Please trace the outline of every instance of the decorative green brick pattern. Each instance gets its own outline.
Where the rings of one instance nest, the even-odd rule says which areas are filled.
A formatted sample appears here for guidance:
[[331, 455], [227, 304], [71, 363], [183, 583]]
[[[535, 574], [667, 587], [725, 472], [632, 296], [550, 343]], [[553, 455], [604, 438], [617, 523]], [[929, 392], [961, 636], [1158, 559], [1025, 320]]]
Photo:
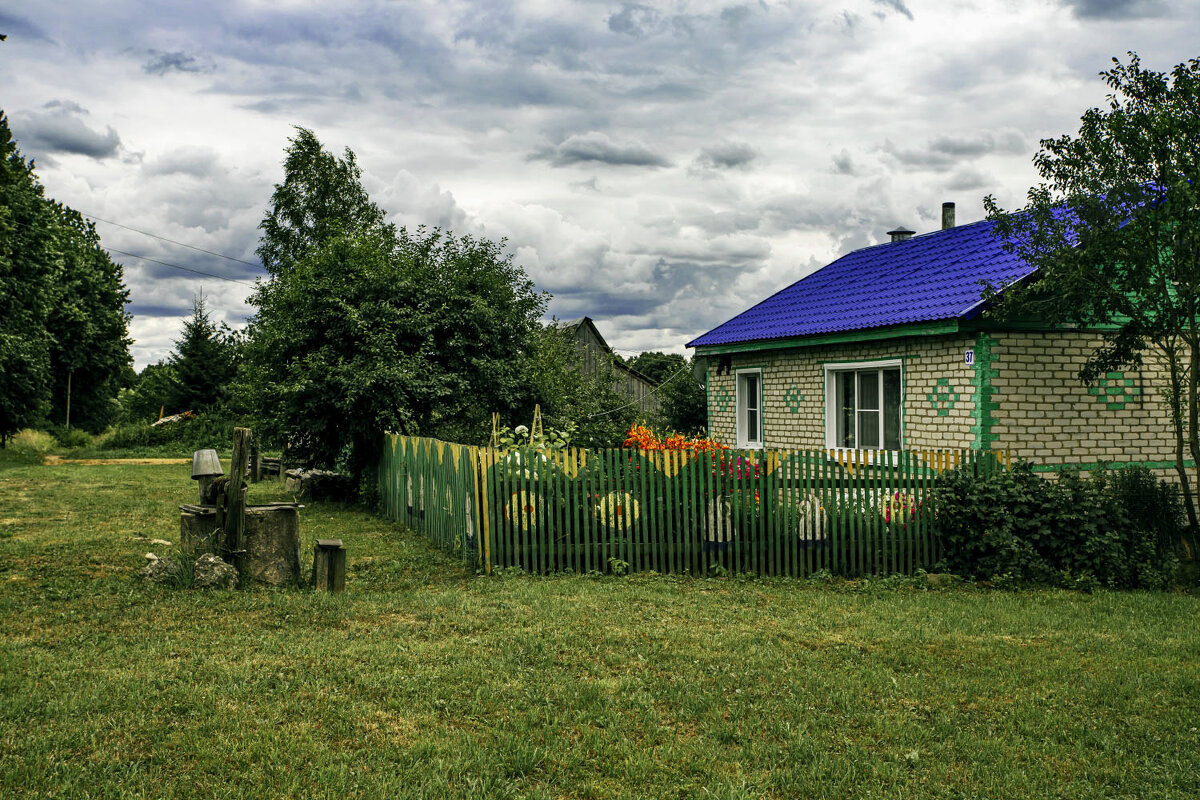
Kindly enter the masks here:
[[1096, 398], [1097, 402], [1106, 406], [1107, 410], [1123, 410], [1127, 404], [1139, 404], [1142, 391], [1137, 379], [1133, 377], [1127, 377], [1123, 372], [1108, 372], [1104, 377], [1097, 379], [1096, 385], [1088, 387], [1088, 393]]
[[948, 416], [960, 398], [959, 394], [953, 391], [948, 378], [939, 378], [936, 383], [934, 390], [926, 395], [931, 407], [940, 416]]
[[793, 385], [789, 387], [784, 396], [785, 406], [789, 412], [794, 414], [799, 413], [806, 397], [802, 394], [797, 386]]
[[993, 365], [996, 359], [993, 349], [999, 342], [981, 331], [977, 335], [974, 348], [975, 356], [975, 371], [972, 383], [975, 390], [974, 409], [972, 413], [973, 423], [971, 430], [974, 438], [971, 449], [990, 450], [998, 436], [990, 431], [995, 421], [993, 413], [999, 406], [999, 402], [995, 399], [996, 390], [991, 381], [999, 374]]
[[728, 411], [732, 402], [732, 393], [727, 386], [721, 385], [713, 392], [710, 404], [714, 411], [722, 414]]

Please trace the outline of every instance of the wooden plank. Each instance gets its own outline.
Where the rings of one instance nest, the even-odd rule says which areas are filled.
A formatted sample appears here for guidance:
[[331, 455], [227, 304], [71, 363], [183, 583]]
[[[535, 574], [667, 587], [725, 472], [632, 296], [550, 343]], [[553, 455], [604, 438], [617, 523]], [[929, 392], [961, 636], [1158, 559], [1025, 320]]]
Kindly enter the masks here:
[[573, 548], [573, 558], [574, 568], [577, 573], [583, 571], [583, 534], [584, 496], [581, 483], [583, 466], [578, 448], [573, 447], [568, 450], [568, 458], [571, 465], [573, 477], [570, 489], [570, 503], [569, 510], [572, 514], [571, 525], [571, 540]]
[[246, 477], [247, 461], [252, 435], [250, 429], [242, 427], [235, 427], [233, 433], [233, 443], [228, 486], [225, 496], [225, 547], [229, 554], [234, 565], [241, 568], [243, 563], [245, 520], [244, 514], [245, 496], [243, 485]]
[[827, 460], [824, 465], [824, 482], [830, 499], [829, 508], [835, 512], [831, 515], [836, 533], [836, 547], [828, 556], [828, 569], [835, 574], [845, 574], [844, 564], [849, 543], [848, 526], [843, 507], [845, 502], [837, 487], [845, 473], [843, 455], [837, 458]]
[[679, 502], [675, 498], [683, 479], [682, 473], [686, 463], [686, 455], [681, 451], [668, 453], [664, 462], [665, 468], [662, 480], [662, 490], [664, 501], [662, 512], [665, 527], [673, 533], [669, 540], [674, 551], [672, 562], [672, 573], [681, 574], [688, 571], [687, 560], [687, 544], [689, 537], [682, 518]]

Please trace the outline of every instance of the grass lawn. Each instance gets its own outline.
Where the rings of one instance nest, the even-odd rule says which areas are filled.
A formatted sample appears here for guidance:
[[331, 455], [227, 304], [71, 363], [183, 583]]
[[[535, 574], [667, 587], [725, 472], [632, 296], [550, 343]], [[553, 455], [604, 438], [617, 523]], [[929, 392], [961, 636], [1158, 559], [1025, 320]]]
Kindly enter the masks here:
[[[298, 591], [207, 592], [141, 585], [134, 576], [153, 537], [178, 541], [177, 504], [194, 500], [188, 466], [40, 466], [10, 461], [0, 473], [0, 790], [2, 798], [192, 798], [593, 797], [1200, 798], [1200, 598], [1183, 594], [1030, 592], [1008, 593], [965, 588], [928, 591], [911, 582], [820, 585], [786, 580], [476, 576], [411, 533], [360, 510], [312, 503], [301, 514], [306, 556], [316, 538], [341, 537], [351, 553], [347, 590], [341, 596]], [[250, 499], [284, 499], [278, 484], [259, 484]]]

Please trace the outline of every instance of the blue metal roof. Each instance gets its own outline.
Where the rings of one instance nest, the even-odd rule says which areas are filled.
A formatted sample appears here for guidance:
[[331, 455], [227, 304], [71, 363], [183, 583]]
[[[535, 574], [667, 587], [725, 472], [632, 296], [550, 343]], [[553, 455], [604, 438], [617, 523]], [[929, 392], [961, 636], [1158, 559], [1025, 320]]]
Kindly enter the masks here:
[[904, 324], [971, 318], [979, 313], [983, 281], [1001, 287], [1031, 274], [1035, 269], [1013, 254], [1006, 253], [993, 232], [994, 223], [986, 220], [853, 251], [802, 279], [691, 342], [686, 346], [699, 347], [862, 330]]

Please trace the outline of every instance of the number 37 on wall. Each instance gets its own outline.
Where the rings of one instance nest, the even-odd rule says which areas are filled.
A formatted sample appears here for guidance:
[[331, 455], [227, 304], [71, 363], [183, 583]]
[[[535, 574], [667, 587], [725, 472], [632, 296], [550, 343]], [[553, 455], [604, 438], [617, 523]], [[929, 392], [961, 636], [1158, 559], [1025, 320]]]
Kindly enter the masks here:
[[964, 361], [965, 365], [969, 366], [973, 366], [975, 362], [975, 353], [973, 349], [969, 349], [964, 351]]

